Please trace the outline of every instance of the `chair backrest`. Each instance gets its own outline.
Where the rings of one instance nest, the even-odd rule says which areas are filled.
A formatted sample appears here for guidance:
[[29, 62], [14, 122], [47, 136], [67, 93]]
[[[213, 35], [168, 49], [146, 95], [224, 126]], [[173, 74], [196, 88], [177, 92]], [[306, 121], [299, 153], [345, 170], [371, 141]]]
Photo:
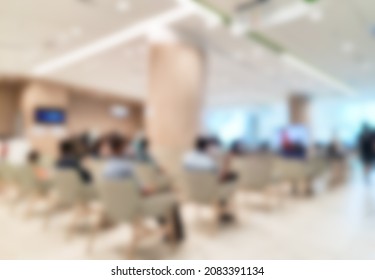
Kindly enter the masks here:
[[169, 179], [167, 175], [162, 173], [154, 164], [150, 163], [139, 163], [135, 164], [135, 173], [138, 180], [142, 186], [152, 186], [158, 189], [159, 190], [163, 190], [169, 187], [170, 183]]
[[15, 183], [15, 167], [9, 164], [10, 163], [3, 162], [1, 165], [1, 180], [9, 184]]
[[103, 181], [97, 184], [98, 189], [101, 200], [103, 202], [106, 212], [113, 221], [120, 222], [132, 222], [139, 213], [141, 204], [139, 191], [136, 184], [133, 180], [127, 179], [128, 180], [114, 181]]
[[34, 172], [31, 166], [27, 164], [19, 166], [15, 167], [14, 168], [13, 173], [15, 177], [16, 181], [17, 184], [20, 190], [23, 194], [28, 194], [39, 190], [39, 183], [35, 173]]
[[58, 195], [59, 203], [65, 206], [70, 206], [78, 202], [82, 199], [82, 195], [83, 191], [86, 186], [84, 186], [80, 177], [77, 171], [73, 170], [56, 170], [53, 181], [53, 185]]
[[2, 183], [6, 182], [8, 178], [7, 173], [8, 169], [7, 168], [7, 164], [4, 162], [0, 162], [0, 180]]
[[102, 178], [102, 174], [104, 169], [105, 161], [101, 159], [89, 158], [91, 159], [87, 159], [85, 163], [90, 171], [91, 174], [93, 175], [94, 181], [100, 181]]
[[236, 158], [233, 163], [233, 169], [237, 172], [239, 177], [238, 182], [239, 187], [247, 189], [255, 189], [253, 190], [261, 189], [267, 186], [272, 179], [273, 171], [273, 162], [269, 156], [263, 155], [250, 155], [252, 156], [240, 157]]
[[279, 178], [284, 180], [293, 181], [299, 180], [305, 178], [308, 174], [308, 162], [306, 161], [301, 160], [289, 159], [279, 158], [276, 162], [276, 172]]
[[135, 172], [138, 179], [143, 186], [155, 185], [157, 183], [159, 175], [157, 170], [156, 167], [149, 163], [136, 163], [135, 166]]
[[212, 172], [202, 171], [185, 171], [183, 175], [185, 183], [187, 195], [189, 200], [200, 203], [207, 204], [215, 202], [219, 196], [219, 180], [217, 174]]

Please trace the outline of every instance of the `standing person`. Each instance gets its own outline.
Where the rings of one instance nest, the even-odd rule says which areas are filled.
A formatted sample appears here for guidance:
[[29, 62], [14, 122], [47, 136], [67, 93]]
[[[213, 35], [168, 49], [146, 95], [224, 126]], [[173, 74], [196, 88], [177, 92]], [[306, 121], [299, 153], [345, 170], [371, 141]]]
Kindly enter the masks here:
[[368, 183], [369, 182], [371, 169], [374, 162], [375, 156], [374, 148], [375, 142], [375, 135], [369, 125], [365, 124], [364, 125], [360, 134], [358, 142], [358, 146], [359, 156], [361, 161], [364, 168], [364, 171], [365, 179]]

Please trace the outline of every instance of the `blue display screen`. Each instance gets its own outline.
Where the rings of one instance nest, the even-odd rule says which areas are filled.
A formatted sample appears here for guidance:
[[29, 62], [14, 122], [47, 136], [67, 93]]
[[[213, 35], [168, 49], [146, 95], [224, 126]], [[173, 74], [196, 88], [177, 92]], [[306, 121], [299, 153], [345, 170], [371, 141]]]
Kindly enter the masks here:
[[65, 111], [61, 110], [62, 109], [47, 108], [43, 108], [41, 109], [37, 109], [35, 112], [35, 121], [39, 123], [50, 124], [60, 124], [65, 123], [66, 120]]

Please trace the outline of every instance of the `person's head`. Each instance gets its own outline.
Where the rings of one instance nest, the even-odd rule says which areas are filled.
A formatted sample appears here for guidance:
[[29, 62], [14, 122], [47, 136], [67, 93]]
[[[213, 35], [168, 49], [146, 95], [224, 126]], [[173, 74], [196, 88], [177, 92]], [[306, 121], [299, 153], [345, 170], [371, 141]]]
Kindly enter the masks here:
[[209, 148], [210, 144], [209, 140], [205, 138], [201, 137], [199, 137], [196, 141], [195, 145], [195, 149], [200, 152], [207, 152]]
[[34, 151], [30, 151], [27, 157], [28, 163], [33, 164], [35, 164], [39, 162], [40, 158], [40, 154], [36, 151], [32, 150]]
[[211, 137], [208, 139], [210, 146], [217, 147], [215, 148], [219, 148], [221, 147], [221, 143], [219, 139], [217, 137], [213, 136], [214, 137]]
[[124, 155], [124, 153], [127, 147], [128, 141], [126, 138], [115, 136], [111, 137], [110, 137], [108, 141], [110, 152], [113, 156], [119, 156]]
[[237, 140], [236, 142], [235, 140], [231, 146], [231, 149], [230, 150], [231, 154], [237, 155], [241, 155], [245, 153], [245, 150], [243, 145], [241, 141]]
[[141, 151], [146, 152], [148, 152], [149, 146], [149, 142], [147, 138], [142, 138], [140, 141], [140, 142], [139, 146]]
[[59, 146], [60, 151], [60, 155], [63, 156], [71, 156], [75, 154], [75, 146], [73, 142], [74, 141], [67, 140], [60, 142], [60, 148]]
[[362, 132], [365, 133], [369, 133], [371, 131], [371, 127], [368, 123], [364, 123], [362, 126]]

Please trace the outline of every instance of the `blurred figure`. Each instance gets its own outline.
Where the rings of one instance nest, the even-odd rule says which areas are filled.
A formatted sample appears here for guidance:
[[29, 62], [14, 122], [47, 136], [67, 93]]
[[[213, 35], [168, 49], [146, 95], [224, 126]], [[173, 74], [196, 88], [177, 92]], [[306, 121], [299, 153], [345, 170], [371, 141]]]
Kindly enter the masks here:
[[240, 140], [235, 140], [231, 146], [230, 150], [230, 154], [234, 156], [243, 156], [247, 154], [247, 151], [244, 145]]
[[222, 162], [219, 161], [211, 151], [212, 151], [211, 147], [212, 143], [209, 138], [200, 137], [196, 140], [195, 149], [189, 152], [185, 155], [183, 159], [183, 163], [184, 167], [188, 170], [195, 171], [204, 171], [217, 173], [218, 177], [221, 182], [231, 182], [236, 180], [237, 175], [230, 170], [230, 154], [222, 157]]
[[60, 150], [60, 154], [56, 164], [57, 169], [71, 169], [76, 171], [79, 175], [82, 180], [85, 184], [88, 184], [92, 182], [92, 177], [89, 171], [82, 167], [79, 157], [74, 149], [74, 144], [71, 140], [66, 140], [61, 143], [59, 148]]
[[[125, 138], [120, 137], [116, 136], [113, 136], [108, 139], [109, 149], [111, 154], [106, 161], [104, 168], [103, 175], [104, 179], [109, 180], [122, 180], [127, 179], [134, 180], [138, 186], [140, 190], [140, 192], [143, 196], [158, 195], [158, 190], [153, 186], [142, 186], [139, 182], [135, 175], [134, 168], [134, 162], [132, 162], [126, 154], [126, 151], [129, 145], [129, 141]], [[179, 206], [176, 204], [173, 209], [173, 224], [176, 237], [178, 241], [182, 240], [184, 235], [180, 215]], [[148, 141], [145, 141], [143, 147], [145, 147], [142, 160], [151, 160], [147, 153]], [[162, 224], [166, 222], [162, 217], [159, 222]]]
[[34, 150], [28, 154], [27, 159], [28, 163], [32, 169], [35, 176], [38, 180], [42, 181], [46, 181], [49, 179], [49, 175], [48, 170], [41, 164], [40, 153]]
[[369, 182], [371, 169], [374, 162], [375, 155], [374, 150], [375, 138], [375, 134], [368, 124], [364, 124], [358, 140], [358, 144], [359, 156], [364, 168], [365, 178], [366, 181]]
[[269, 143], [267, 142], [262, 142], [257, 149], [261, 154], [270, 154], [272, 151]]
[[143, 138], [141, 139], [140, 139], [136, 150], [135, 151], [135, 156], [136, 160], [144, 163], [148, 163], [155, 164], [155, 162], [149, 150], [149, 141], [147, 138]]
[[[237, 175], [230, 171], [230, 155], [227, 156], [222, 167], [221, 168], [210, 151], [210, 146], [212, 143], [209, 138], [202, 137], [198, 137], [196, 141], [194, 149], [186, 153], [183, 159], [183, 165], [185, 169], [189, 172], [193, 172], [197, 171], [202, 172], [211, 172], [218, 177], [219, 181], [224, 184], [233, 182], [237, 179]], [[232, 222], [234, 218], [228, 211], [227, 206], [227, 200], [221, 201], [222, 212], [221, 221], [224, 222]]]
[[210, 146], [210, 142], [207, 138], [199, 137], [196, 141], [194, 149], [185, 154], [183, 159], [183, 163], [184, 167], [188, 170], [195, 171], [199, 171], [218, 172], [219, 168], [217, 162], [216, 163], [214, 157], [209, 151]]
[[344, 159], [345, 155], [344, 151], [340, 143], [337, 139], [335, 139], [328, 145], [327, 150], [327, 156], [329, 160], [334, 160], [332, 161], [340, 160]]
[[133, 163], [127, 157], [125, 152], [128, 144], [128, 140], [120, 137], [116, 135], [112, 135], [106, 142], [108, 149], [109, 155], [104, 164], [103, 177], [108, 180], [120, 180], [128, 178], [135, 179], [134, 176]]

